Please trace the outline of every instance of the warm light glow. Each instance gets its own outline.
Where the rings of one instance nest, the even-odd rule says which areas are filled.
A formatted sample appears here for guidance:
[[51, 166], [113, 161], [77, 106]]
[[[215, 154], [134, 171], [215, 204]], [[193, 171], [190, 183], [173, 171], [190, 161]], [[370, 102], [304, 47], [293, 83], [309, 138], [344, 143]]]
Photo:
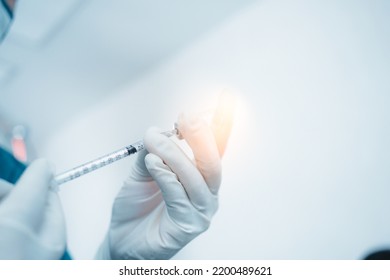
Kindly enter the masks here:
[[221, 94], [216, 108], [214, 114], [211, 126], [215, 137], [220, 155], [223, 156], [232, 129], [236, 107], [236, 100], [235, 96], [231, 93], [225, 89]]

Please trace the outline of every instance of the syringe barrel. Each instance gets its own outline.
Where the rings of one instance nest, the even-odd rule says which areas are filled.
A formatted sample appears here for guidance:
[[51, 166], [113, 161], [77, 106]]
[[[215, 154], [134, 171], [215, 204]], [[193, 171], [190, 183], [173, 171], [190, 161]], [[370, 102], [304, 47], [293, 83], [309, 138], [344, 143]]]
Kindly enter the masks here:
[[[52, 183], [54, 187], [56, 187], [62, 184], [70, 181], [103, 167], [121, 159], [130, 155], [137, 153], [145, 148], [143, 141], [137, 141], [137, 142], [118, 150], [98, 158], [64, 172], [59, 174], [55, 176]], [[177, 128], [170, 131], [161, 132], [168, 137], [179, 134]]]

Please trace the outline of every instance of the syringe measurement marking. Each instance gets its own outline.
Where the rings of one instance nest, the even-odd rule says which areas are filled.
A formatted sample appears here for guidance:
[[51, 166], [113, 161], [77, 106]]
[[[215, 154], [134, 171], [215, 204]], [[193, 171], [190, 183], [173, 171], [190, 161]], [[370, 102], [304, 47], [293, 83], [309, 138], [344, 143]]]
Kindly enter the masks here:
[[[54, 180], [54, 184], [59, 185], [67, 182], [105, 166], [130, 155], [138, 152], [144, 149], [143, 141], [138, 141], [126, 147], [106, 155], [98, 158], [95, 160], [86, 163], [67, 171], [55, 176]], [[168, 137], [176, 134], [176, 130], [172, 130], [174, 131], [162, 132]]]
[[88, 173], [97, 169], [105, 166], [113, 162], [114, 162], [114, 157], [117, 161], [131, 154], [130, 152], [131, 148], [129, 150], [126, 146], [126, 148], [119, 150], [121, 151], [114, 152], [106, 156], [101, 157], [96, 160], [92, 161], [68, 171], [68, 175], [70, 180], [72, 180]]
[[64, 178], [58, 182], [60, 184], [72, 180], [88, 173], [97, 169], [105, 166], [117, 160], [119, 160], [133, 153], [137, 152], [137, 151], [133, 146], [129, 146], [120, 150], [99, 158], [93, 161], [89, 162], [85, 164], [72, 169], [67, 172], [63, 174], [65, 178]]

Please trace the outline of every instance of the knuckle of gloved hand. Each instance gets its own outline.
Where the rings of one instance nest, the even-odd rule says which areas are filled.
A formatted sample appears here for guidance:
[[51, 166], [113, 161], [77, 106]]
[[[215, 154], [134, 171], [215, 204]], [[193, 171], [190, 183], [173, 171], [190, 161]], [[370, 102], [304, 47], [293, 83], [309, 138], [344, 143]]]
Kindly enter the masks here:
[[208, 213], [207, 213], [210, 220], [213, 217], [218, 210], [219, 206], [218, 202], [218, 198], [217, 196], [213, 196], [212, 198], [212, 202], [210, 202], [210, 205]]
[[203, 226], [199, 227], [199, 234], [204, 232], [209, 229], [209, 228], [211, 224], [211, 219], [205, 215], [201, 215], [203, 216], [201, 220], [201, 225]]
[[199, 212], [207, 217], [210, 221], [217, 211], [219, 206], [218, 205], [218, 196], [212, 194], [210, 195], [209, 195], [207, 199], [206, 204], [204, 204], [202, 208], [198, 209]]
[[193, 204], [193, 206], [199, 214], [205, 215], [209, 219], [211, 219], [217, 211], [218, 209], [218, 195], [214, 194], [212, 194], [209, 190], [207, 193], [199, 194], [202, 195], [203, 199], [202, 201], [197, 203], [198, 204]]
[[186, 213], [183, 212], [181, 217], [175, 217], [174, 222], [176, 226], [176, 236], [181, 238], [182, 239], [189, 236], [196, 236], [207, 229], [208, 225], [207, 224], [207, 218], [202, 214], [196, 211], [190, 211]]
[[169, 138], [165, 136], [158, 132], [156, 128], [149, 128], [145, 134], [144, 139], [144, 143], [148, 151], [156, 154], [159, 155], [167, 149], [171, 149], [172, 147], [171, 143]]
[[200, 193], [199, 196], [202, 196], [202, 201], [197, 202], [196, 204], [193, 202], [194, 207], [198, 212], [203, 213], [209, 213], [212, 208], [213, 200], [214, 202], [212, 195], [208, 189], [204, 189], [206, 190], [202, 192], [204, 193]]
[[192, 222], [193, 229], [192, 230], [193, 234], [198, 235], [204, 232], [209, 229], [211, 222], [211, 220], [208, 215], [201, 213], [198, 212], [197, 215], [194, 215], [194, 218]]

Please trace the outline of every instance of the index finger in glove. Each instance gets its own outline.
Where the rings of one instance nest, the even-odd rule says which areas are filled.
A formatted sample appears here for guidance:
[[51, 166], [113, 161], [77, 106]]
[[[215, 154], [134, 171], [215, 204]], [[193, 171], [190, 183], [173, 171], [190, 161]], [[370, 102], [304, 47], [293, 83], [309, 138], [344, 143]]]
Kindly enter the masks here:
[[26, 170], [16, 184], [14, 188], [7, 197], [3, 201], [0, 213], [8, 216], [11, 215], [14, 219], [19, 219], [24, 223], [33, 227], [37, 227], [41, 222], [46, 204], [51, 181], [53, 177], [50, 166], [46, 160], [40, 159], [33, 162]]
[[197, 166], [212, 193], [217, 194], [221, 181], [221, 161], [217, 144], [213, 132], [207, 123], [203, 120], [194, 115], [188, 115], [180, 114], [178, 122], [178, 128], [180, 133], [192, 149]]

